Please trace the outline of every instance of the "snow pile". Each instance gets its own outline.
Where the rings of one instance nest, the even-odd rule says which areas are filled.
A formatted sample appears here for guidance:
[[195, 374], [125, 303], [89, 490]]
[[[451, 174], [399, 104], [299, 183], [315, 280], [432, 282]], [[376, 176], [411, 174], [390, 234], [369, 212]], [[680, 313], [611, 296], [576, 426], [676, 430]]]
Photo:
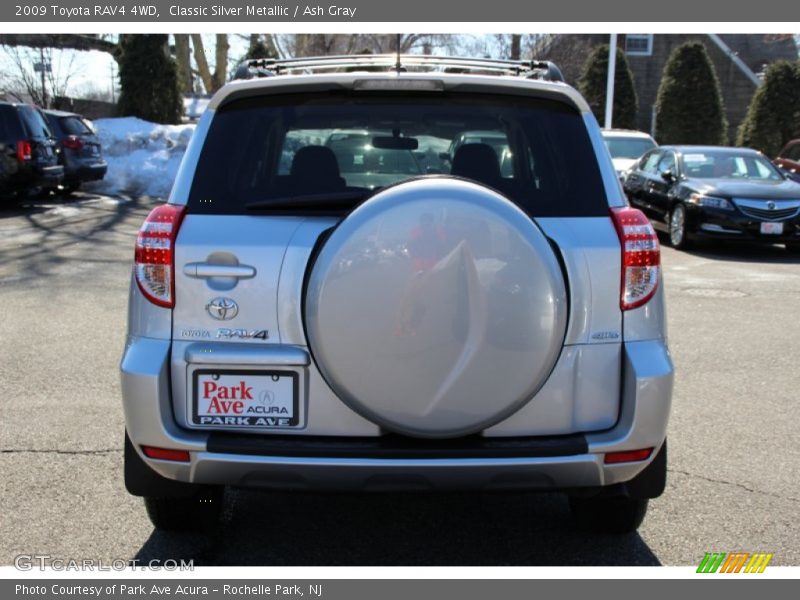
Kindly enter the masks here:
[[163, 198], [168, 196], [184, 153], [195, 128], [195, 124], [175, 125], [159, 125], [133, 117], [98, 119], [93, 124], [101, 143], [103, 155], [108, 164], [107, 174], [102, 181], [87, 184], [85, 188], [109, 195], [122, 194], [134, 196], [144, 195]]

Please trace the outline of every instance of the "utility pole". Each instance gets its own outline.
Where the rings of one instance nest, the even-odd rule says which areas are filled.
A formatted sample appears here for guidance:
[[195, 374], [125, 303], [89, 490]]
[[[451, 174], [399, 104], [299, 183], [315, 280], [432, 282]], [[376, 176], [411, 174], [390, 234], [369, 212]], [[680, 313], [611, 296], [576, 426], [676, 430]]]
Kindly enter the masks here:
[[611, 34], [610, 38], [608, 64], [608, 69], [607, 84], [605, 114], [604, 128], [609, 129], [612, 127], [613, 119], [614, 86], [615, 80], [617, 45], [617, 34]]
[[44, 56], [44, 52], [42, 47], [40, 47], [40, 60], [41, 68], [40, 72], [41, 76], [41, 99], [43, 108], [47, 108], [46, 81], [46, 72], [45, 74], [46, 66]]
[[109, 66], [110, 66], [110, 73], [111, 91], [112, 103], [114, 104], [116, 103], [115, 94], [115, 90], [114, 67], [114, 62], [112, 61]]

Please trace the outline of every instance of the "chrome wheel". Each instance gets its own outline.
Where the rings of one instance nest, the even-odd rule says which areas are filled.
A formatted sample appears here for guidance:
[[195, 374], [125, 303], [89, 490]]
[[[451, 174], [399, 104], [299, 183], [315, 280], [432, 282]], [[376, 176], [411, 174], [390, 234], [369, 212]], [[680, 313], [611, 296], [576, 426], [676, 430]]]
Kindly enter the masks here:
[[680, 203], [673, 208], [670, 217], [669, 230], [670, 242], [673, 247], [678, 248], [685, 247], [686, 243], [685, 221], [686, 219], [685, 208]]

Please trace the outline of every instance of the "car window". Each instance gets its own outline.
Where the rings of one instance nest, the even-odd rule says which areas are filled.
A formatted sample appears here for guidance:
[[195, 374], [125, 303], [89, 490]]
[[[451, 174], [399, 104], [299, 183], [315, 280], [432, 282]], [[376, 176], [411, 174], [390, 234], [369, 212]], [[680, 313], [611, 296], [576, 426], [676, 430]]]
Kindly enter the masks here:
[[657, 164], [657, 171], [659, 174], [664, 172], [668, 170], [675, 174], [676, 172], [676, 163], [674, 154], [671, 152], [664, 152]]
[[662, 151], [654, 151], [642, 158], [641, 167], [640, 167], [642, 171], [653, 174], [657, 173], [657, 167], [660, 159], [662, 155]]
[[4, 130], [4, 138], [6, 141], [16, 143], [16, 141], [25, 137], [25, 134], [22, 130], [22, 125], [15, 106], [8, 104], [0, 105], [0, 121]]
[[729, 151], [699, 150], [684, 153], [682, 157], [684, 172], [687, 177], [703, 179], [741, 179], [779, 181], [784, 178], [773, 165], [762, 156], [758, 154], [744, 153], [739, 154]]
[[513, 157], [510, 147], [510, 143], [505, 132], [501, 130], [496, 131], [472, 132], [466, 132], [459, 136], [450, 147], [450, 158], [454, 155], [458, 148], [466, 144], [478, 143], [491, 146], [500, 161], [501, 173], [502, 177], [513, 177], [514, 166]]
[[27, 135], [34, 139], [41, 139], [53, 137], [51, 130], [40, 112], [31, 106], [19, 106], [19, 113], [25, 128]]
[[[317, 145], [321, 138], [325, 138], [324, 146], [332, 150], [338, 164], [341, 176], [351, 185], [360, 183], [372, 188], [376, 187], [385, 175], [407, 175], [411, 176], [423, 174], [415, 153], [407, 149], [392, 149], [378, 148], [372, 145], [373, 136], [392, 136], [391, 132], [357, 132], [351, 133], [334, 131], [297, 129], [288, 131], [281, 152], [281, 160], [278, 170], [278, 175], [289, 175], [297, 151], [306, 146]], [[418, 156], [423, 159], [426, 155], [419, 151]], [[375, 175], [371, 183], [369, 175]]]
[[655, 143], [650, 138], [643, 138], [605, 137], [604, 139], [612, 158], [637, 159], [648, 151], [655, 147]]
[[800, 161], [800, 144], [792, 144], [787, 150], [784, 156], [786, 158], [793, 161]]
[[5, 106], [0, 106], [0, 140], [5, 141], [9, 141], [13, 136], [11, 135], [9, 126], [7, 123], [7, 117], [8, 111]]
[[90, 135], [93, 133], [82, 119], [76, 116], [71, 116], [67, 117], [63, 117], [59, 119], [59, 123], [62, 130], [68, 135]]
[[[202, 149], [188, 200], [189, 211], [212, 214], [239, 214], [249, 203], [323, 193], [372, 192], [401, 181], [431, 173], [451, 174], [474, 179], [503, 193], [522, 208], [535, 216], [598, 216], [607, 214], [605, 191], [588, 133], [579, 112], [563, 104], [549, 100], [473, 94], [366, 94], [355, 92], [339, 92], [327, 94], [270, 95], [231, 101], [217, 110]], [[448, 161], [448, 150], [465, 131], [482, 131], [483, 142], [464, 143]], [[509, 147], [500, 154], [486, 139], [504, 139]]]

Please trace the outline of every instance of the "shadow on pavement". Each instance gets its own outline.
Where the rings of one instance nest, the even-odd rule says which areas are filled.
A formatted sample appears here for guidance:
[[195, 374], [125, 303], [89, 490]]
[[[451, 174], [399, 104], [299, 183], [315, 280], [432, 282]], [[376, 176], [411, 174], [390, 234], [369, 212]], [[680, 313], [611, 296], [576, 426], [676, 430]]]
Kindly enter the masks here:
[[[39, 280], [59, 272], [57, 268], [69, 262], [86, 265], [131, 262], [134, 241], [140, 220], [155, 201], [147, 197], [131, 199], [122, 197], [115, 198], [87, 193], [81, 193], [69, 198], [56, 197], [26, 200], [18, 205], [0, 208], [0, 232], [8, 241], [0, 251], [0, 258], [4, 267], [0, 280], [19, 281]], [[125, 222], [135, 217], [135, 226]]]
[[226, 515], [220, 530], [208, 536], [192, 534], [170, 534], [154, 531], [135, 557], [145, 563], [153, 559], [193, 559], [196, 566], [298, 565], [338, 565], [361, 566], [394, 565], [467, 566], [514, 565], [613, 565], [658, 566], [660, 562], [639, 535], [609, 536], [589, 534], [577, 529], [572, 522], [565, 496], [554, 494], [513, 493], [483, 494], [396, 494], [374, 495], [342, 494], [292, 494], [229, 490], [226, 499]]

